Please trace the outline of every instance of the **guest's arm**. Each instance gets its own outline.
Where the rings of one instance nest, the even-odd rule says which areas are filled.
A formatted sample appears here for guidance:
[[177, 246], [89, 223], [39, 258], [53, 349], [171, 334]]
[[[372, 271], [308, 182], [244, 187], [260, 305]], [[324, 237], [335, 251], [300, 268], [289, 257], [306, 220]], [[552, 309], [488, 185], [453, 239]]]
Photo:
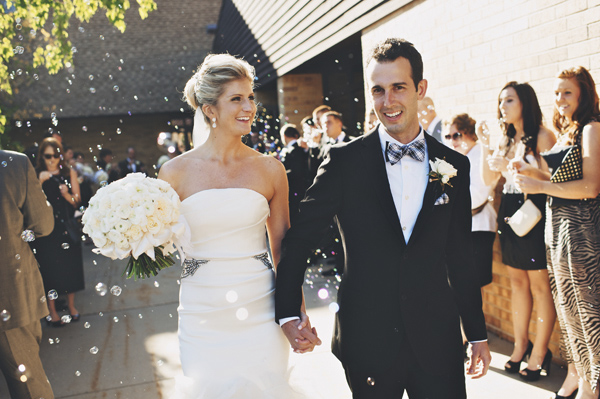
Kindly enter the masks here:
[[515, 176], [515, 184], [525, 193], [531, 194], [544, 193], [555, 197], [567, 199], [581, 199], [596, 198], [600, 193], [600, 164], [600, 122], [594, 122], [589, 124], [583, 129], [582, 138], [583, 179], [560, 183], [555, 183], [520, 174]]
[[54, 225], [54, 220], [53, 209], [47, 200], [33, 167], [29, 160], [24, 155], [22, 162], [26, 163], [26, 181], [27, 191], [25, 199], [21, 207], [21, 211], [24, 218], [24, 229], [32, 230], [37, 238], [49, 235], [53, 231]]

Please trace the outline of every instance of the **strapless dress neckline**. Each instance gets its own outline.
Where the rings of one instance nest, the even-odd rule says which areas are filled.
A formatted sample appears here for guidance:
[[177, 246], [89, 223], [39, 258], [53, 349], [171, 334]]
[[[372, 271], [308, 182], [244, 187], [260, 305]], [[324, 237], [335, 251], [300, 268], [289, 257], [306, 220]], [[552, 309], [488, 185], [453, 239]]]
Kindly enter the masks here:
[[182, 203], [189, 200], [193, 197], [207, 193], [211, 192], [229, 190], [242, 190], [251, 192], [261, 197], [268, 203], [268, 201], [266, 197], [261, 193], [255, 190], [250, 188], [238, 187], [226, 187], [224, 188], [211, 188], [198, 191], [190, 195], [181, 201]]

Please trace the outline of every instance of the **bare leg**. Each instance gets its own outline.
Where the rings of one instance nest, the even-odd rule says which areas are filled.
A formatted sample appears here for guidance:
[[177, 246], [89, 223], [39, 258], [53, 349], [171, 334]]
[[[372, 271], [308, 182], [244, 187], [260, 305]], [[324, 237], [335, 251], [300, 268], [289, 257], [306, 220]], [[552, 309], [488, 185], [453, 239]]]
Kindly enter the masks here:
[[594, 393], [591, 386], [589, 382], [585, 381], [581, 378], [579, 381], [579, 390], [576, 399], [598, 399], [599, 395], [599, 389], [597, 385], [596, 389], [596, 392]]
[[568, 366], [567, 375], [561, 387], [557, 393], [559, 395], [567, 397], [571, 395], [579, 386], [579, 377], [576, 369], [573, 363], [569, 363]]
[[72, 316], [79, 314], [78, 310], [75, 307], [74, 301], [75, 293], [69, 293], [67, 294], [68, 302], [68, 306], [70, 313], [71, 317]]
[[52, 322], [53, 321], [58, 321], [60, 320], [60, 316], [58, 314], [56, 310], [55, 304], [55, 300], [51, 299], [47, 299], [48, 307]]
[[542, 270], [527, 271], [532, 292], [537, 305], [537, 313], [538, 317], [537, 324], [537, 331], [532, 353], [528, 362], [528, 369], [532, 370], [536, 370], [540, 368], [542, 364], [548, 348], [548, 344], [553, 330], [556, 318], [556, 312], [548, 278], [548, 273], [546, 269]]
[[513, 314], [513, 325], [515, 344], [510, 360], [514, 362], [519, 362], [522, 358], [527, 349], [529, 339], [528, 338], [529, 321], [531, 316], [533, 299], [530, 288], [530, 283], [527, 271], [509, 267], [508, 268], [512, 291], [511, 296], [511, 302]]

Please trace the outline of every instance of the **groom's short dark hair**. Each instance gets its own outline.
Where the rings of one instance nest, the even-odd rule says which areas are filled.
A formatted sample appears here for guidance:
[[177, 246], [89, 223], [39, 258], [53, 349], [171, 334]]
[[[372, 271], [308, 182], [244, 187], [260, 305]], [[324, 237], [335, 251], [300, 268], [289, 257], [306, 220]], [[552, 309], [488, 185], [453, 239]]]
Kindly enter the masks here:
[[411, 75], [416, 89], [418, 84], [423, 78], [423, 63], [421, 55], [411, 42], [398, 38], [389, 38], [384, 41], [379, 43], [372, 49], [367, 62], [367, 65], [374, 60], [378, 62], [392, 62], [401, 57], [405, 58], [409, 61], [412, 71]]

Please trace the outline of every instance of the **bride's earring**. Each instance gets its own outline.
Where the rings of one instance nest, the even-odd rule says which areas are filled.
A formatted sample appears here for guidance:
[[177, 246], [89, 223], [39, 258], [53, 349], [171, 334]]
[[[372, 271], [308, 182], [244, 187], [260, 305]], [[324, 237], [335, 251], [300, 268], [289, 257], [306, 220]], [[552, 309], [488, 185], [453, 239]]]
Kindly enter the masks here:
[[218, 127], [217, 126], [216, 122], [216, 118], [212, 118], [212, 123], [213, 121], [212, 126], [214, 128]]

